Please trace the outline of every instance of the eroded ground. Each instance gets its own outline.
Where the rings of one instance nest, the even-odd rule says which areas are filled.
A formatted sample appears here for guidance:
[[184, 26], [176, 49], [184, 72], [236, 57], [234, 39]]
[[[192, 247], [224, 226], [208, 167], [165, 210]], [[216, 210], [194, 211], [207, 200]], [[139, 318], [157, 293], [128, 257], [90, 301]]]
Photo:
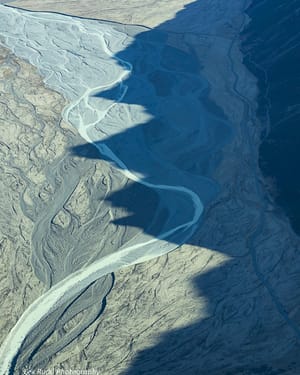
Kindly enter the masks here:
[[[299, 241], [290, 229], [287, 220], [274, 208], [273, 203], [264, 191], [257, 163], [257, 150], [260, 129], [255, 116], [255, 81], [243, 66], [237, 42], [219, 35], [190, 37], [189, 42], [198, 46], [197, 55], [203, 66], [203, 71], [211, 86], [210, 98], [221, 108], [234, 127], [237, 135], [224, 151], [224, 159], [213, 175], [223, 188], [216, 201], [207, 208], [204, 224], [192, 240], [195, 246], [186, 245], [174, 252], [147, 263], [116, 272], [116, 282], [103, 315], [94, 324], [95, 316], [85, 309], [93, 294], [85, 296], [69, 316], [62, 320], [62, 324], [36, 359], [35, 366], [42, 366], [46, 362], [49, 369], [58, 368], [98, 369], [101, 374], [215, 374], [295, 374], [300, 371], [296, 354], [299, 338]], [[43, 286], [32, 273], [30, 258], [32, 248], [49, 260], [39, 267], [39, 256], [32, 260], [38, 270], [37, 275], [47, 286], [87, 261], [71, 257], [70, 247], [87, 242], [90, 254], [97, 253], [102, 227], [96, 219], [110, 210], [90, 202], [101, 201], [113, 182], [107, 178], [115, 173], [105, 164], [82, 158], [78, 159], [68, 154], [68, 148], [82, 141], [69, 126], [61, 122], [60, 115], [64, 102], [61, 96], [45, 89], [34, 69], [3, 50], [3, 63], [0, 67], [6, 77], [3, 87], [3, 135], [2, 190], [4, 207], [2, 211], [3, 251], [4, 255], [3, 280], [6, 289], [1, 306], [6, 317], [3, 321], [3, 339], [22, 311], [42, 291]], [[80, 320], [81, 327], [91, 326], [69, 346], [64, 345], [77, 335], [76, 326]], [[52, 273], [51, 254], [61, 257], [61, 265]], [[129, 182], [115, 175], [112, 180], [118, 179], [118, 188]], [[84, 223], [93, 223], [87, 231], [80, 229]], [[10, 134], [7, 130], [7, 122], [15, 130]], [[58, 352], [47, 364], [47, 357]], [[53, 332], [54, 328], [50, 326], [47, 332]], [[106, 291], [111, 283], [107, 280]], [[21, 360], [26, 361], [26, 352]]]
[[[1, 342], [5, 337], [25, 308], [45, 290], [70, 273], [95, 259], [101, 252], [105, 252], [102, 230], [110, 234], [112, 242], [118, 247], [118, 234], [114, 241], [113, 236], [118, 229], [112, 224], [107, 227], [111, 220], [123, 215], [121, 211], [116, 212], [105, 203], [94, 204], [101, 201], [108, 191], [114, 191], [114, 183], [125, 186], [128, 180], [121, 176], [112, 178], [113, 174], [105, 164], [86, 159], [80, 159], [71, 155], [70, 147], [82, 141], [73, 129], [61, 120], [61, 111], [66, 103], [62, 96], [55, 92], [46, 89], [40, 77], [32, 66], [14, 56], [7, 50], [1, 47], [0, 83], [1, 87], [1, 127], [1, 255]], [[105, 295], [111, 287], [112, 281], [109, 276], [92, 285], [79, 299], [65, 315], [61, 322], [60, 344], [53, 344], [40, 358], [53, 354], [62, 345], [76, 337], [81, 330], [97, 317], [102, 303], [101, 295]], [[40, 341], [49, 327], [47, 335], [54, 330], [45, 324], [40, 331], [41, 337], [36, 336], [30, 339]], [[66, 328], [66, 324], [75, 316], [89, 306], [89, 315], [80, 316]], [[94, 301], [92, 296], [98, 290], [99, 300]], [[125, 231], [121, 228], [120, 236], [126, 235]], [[98, 227], [100, 221], [104, 226]]]

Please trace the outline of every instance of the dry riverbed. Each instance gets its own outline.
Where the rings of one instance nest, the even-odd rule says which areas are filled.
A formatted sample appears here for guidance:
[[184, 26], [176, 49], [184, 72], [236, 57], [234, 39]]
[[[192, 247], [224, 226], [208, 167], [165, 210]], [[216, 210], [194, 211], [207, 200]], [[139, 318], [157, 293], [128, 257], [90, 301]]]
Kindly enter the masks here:
[[[168, 255], [116, 272], [116, 281], [103, 314], [96, 320], [101, 303], [99, 289], [105, 295], [112, 283], [109, 277], [83, 296], [78, 305], [56, 330], [47, 326], [53, 334], [37, 357], [34, 365], [49, 369], [95, 369], [104, 375], [169, 374], [204, 374], [223, 375], [227, 373], [249, 375], [282, 373], [292, 375], [300, 372], [299, 361], [295, 355], [300, 337], [299, 325], [300, 321], [298, 284], [299, 240], [292, 232], [286, 219], [275, 207], [265, 191], [257, 162], [257, 152], [261, 125], [255, 117], [257, 91], [255, 79], [243, 65], [238, 41], [235, 36], [245, 20], [242, 15], [227, 25], [212, 27], [212, 35], [207, 35], [208, 26], [203, 28], [204, 33], [170, 37], [169, 43], [180, 49], [192, 46], [203, 67], [202, 73], [211, 85], [206, 104], [211, 111], [221, 111], [231, 123], [236, 137], [223, 149], [223, 157], [213, 176], [222, 188], [218, 197], [206, 210], [202, 226], [188, 243]], [[1, 267], [1, 342], [13, 326], [24, 309], [48, 287], [97, 256], [103, 232], [112, 227], [104, 223], [123, 214], [102, 203], [107, 193], [129, 184], [128, 180], [118, 175], [103, 161], [75, 157], [69, 153], [69, 148], [83, 142], [74, 129], [61, 120], [61, 111], [66, 103], [60, 94], [47, 89], [34, 68], [1, 48], [0, 80], [1, 140], [1, 251], [3, 255]], [[153, 26], [164, 21], [158, 18], [157, 7], [150, 8], [149, 21], [133, 1], [130, 13], [122, 12], [111, 2], [111, 9], [94, 8], [91, 15], [92, 2], [69, 9], [69, 2], [34, 2], [12, 1], [11, 5], [43, 10], [49, 10]], [[187, 2], [169, 1], [168, 20]], [[73, 248], [84, 248], [83, 256], [70, 261]], [[27, 345], [39, 342], [40, 329]], [[79, 337], [76, 325], [87, 328]], [[55, 254], [62, 262], [50, 261]], [[118, 238], [135, 233], [120, 233]], [[42, 255], [31, 259], [31, 253]], [[73, 333], [76, 338], [69, 346]], [[37, 271], [33, 274], [31, 261]], [[216, 24], [222, 24], [221, 17]]]

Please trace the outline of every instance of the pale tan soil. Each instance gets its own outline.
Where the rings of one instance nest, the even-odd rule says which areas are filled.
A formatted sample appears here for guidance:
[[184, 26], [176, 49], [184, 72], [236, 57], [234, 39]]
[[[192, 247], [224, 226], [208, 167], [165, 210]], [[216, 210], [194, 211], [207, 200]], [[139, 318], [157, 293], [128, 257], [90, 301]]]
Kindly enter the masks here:
[[87, 18], [95, 18], [123, 23], [144, 25], [150, 27], [154, 27], [166, 20], [174, 18], [175, 14], [183, 8], [187, 4], [191, 3], [191, 0], [160, 0], [156, 1], [148, 0], [143, 1], [137, 0], [113, 0], [109, 1], [103, 0], [69, 0], [65, 1], [51, 0], [46, 1], [32, 0], [10, 1], [10, 5], [30, 10], [39, 11], [50, 11], [71, 14], [69, 15], [79, 16]]
[[58, 94], [45, 89], [41, 79], [34, 68], [30, 65], [10, 54], [10, 52], [1, 47], [0, 52], [0, 156], [1, 170], [0, 179], [1, 209], [0, 213], [1, 259], [1, 283], [0, 300], [1, 318], [0, 325], [1, 342], [6, 335], [8, 331], [16, 322], [22, 311], [39, 295], [43, 292], [44, 287], [34, 275], [30, 262], [31, 250], [31, 235], [34, 224], [32, 218], [26, 212], [22, 206], [21, 198], [31, 207], [32, 203], [32, 198], [37, 199], [44, 192], [46, 181], [43, 165], [51, 162], [54, 157], [61, 157], [66, 145], [66, 136], [73, 136], [70, 130], [63, 129], [59, 124], [60, 120], [60, 113], [64, 104], [63, 98]]
[[[114, 176], [108, 165], [99, 161], [78, 158], [72, 155], [71, 148], [83, 141], [70, 126], [62, 121], [61, 112], [66, 103], [61, 95], [46, 88], [35, 68], [14, 56], [7, 50], [1, 47], [0, 54], [0, 192], [1, 201], [0, 222], [1, 265], [0, 270], [1, 283], [0, 304], [0, 342], [4, 340], [8, 332], [14, 325], [27, 306], [50, 286], [106, 251], [102, 243], [103, 231], [111, 234], [118, 232], [114, 225], [107, 226], [110, 221], [123, 213], [117, 213], [106, 203], [101, 204], [101, 213], [95, 202], [102, 200], [108, 192], [128, 183], [123, 176]], [[72, 313], [75, 317], [69, 325], [65, 327], [65, 332], [74, 333], [77, 323], [83, 319], [81, 312], [86, 306], [98, 305], [92, 311], [97, 315], [102, 302], [101, 291], [105, 295], [111, 286], [111, 277], [109, 276], [97, 283], [81, 297], [81, 308], [76, 307]], [[92, 294], [98, 287], [99, 300], [94, 300]], [[102, 230], [97, 227], [100, 220], [103, 224]], [[67, 324], [70, 318], [64, 318], [62, 324]], [[45, 325], [41, 330], [40, 335], [47, 331]], [[48, 352], [55, 352], [55, 344]], [[89, 319], [94, 320], [91, 312]], [[68, 340], [66, 335], [62, 341]]]

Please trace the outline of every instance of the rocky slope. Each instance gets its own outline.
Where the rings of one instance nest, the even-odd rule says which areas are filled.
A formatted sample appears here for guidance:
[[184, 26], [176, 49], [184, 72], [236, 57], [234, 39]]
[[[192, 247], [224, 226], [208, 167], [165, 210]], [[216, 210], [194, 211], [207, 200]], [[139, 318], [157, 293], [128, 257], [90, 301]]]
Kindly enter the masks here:
[[299, 1], [253, 1], [247, 12], [252, 20], [243, 33], [243, 49], [246, 55], [245, 61], [250, 70], [258, 76], [261, 92], [259, 109], [258, 114], [264, 123], [264, 130], [262, 134], [262, 143], [260, 147], [260, 166], [266, 178], [268, 187], [276, 202], [289, 217], [295, 231], [300, 235], [300, 197], [299, 193], [300, 181], [298, 170], [300, 159], [300, 130], [299, 126], [300, 116], [300, 74], [298, 64], [300, 60], [300, 6]]

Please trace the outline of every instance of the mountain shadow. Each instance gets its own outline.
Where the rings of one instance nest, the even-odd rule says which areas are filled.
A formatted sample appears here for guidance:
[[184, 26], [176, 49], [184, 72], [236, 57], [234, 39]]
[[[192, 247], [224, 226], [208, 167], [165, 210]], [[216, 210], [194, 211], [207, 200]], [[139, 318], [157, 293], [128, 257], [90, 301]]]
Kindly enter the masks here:
[[262, 139], [259, 162], [262, 172], [271, 183], [268, 187], [276, 202], [287, 214], [296, 233], [300, 234], [300, 177], [298, 171], [300, 160], [300, 130], [299, 126], [300, 118], [299, 102], [300, 98], [300, 74], [297, 61], [300, 61], [300, 32], [299, 28], [300, 20], [300, 1], [283, 1], [275, 0], [270, 7], [270, 1], [254, 1], [248, 12], [252, 19], [251, 23], [244, 33], [243, 37], [244, 41], [242, 46], [246, 56], [245, 62], [250, 70], [259, 77], [260, 94], [258, 115], [270, 126], [263, 134]]
[[[191, 197], [179, 191], [156, 188], [151, 185], [182, 186], [197, 194], [204, 206], [204, 211], [195, 234], [186, 239], [183, 231], [166, 239], [178, 245], [183, 243], [215, 249], [229, 256], [230, 260], [211, 270], [199, 273], [194, 280], [194, 287], [207, 302], [207, 317], [184, 328], [167, 332], [160, 337], [156, 345], [140, 352], [124, 375], [176, 374], [197, 375], [255, 375], [300, 374], [300, 362], [292, 350], [297, 349], [297, 333], [268, 288], [265, 280], [256, 269], [256, 255], [251, 244], [260, 229], [261, 221], [254, 218], [250, 225], [238, 224], [239, 216], [244, 221], [243, 210], [247, 210], [247, 205], [233, 209], [235, 202], [231, 192], [232, 186], [220, 186], [214, 177], [222, 158], [226, 157], [225, 146], [234, 139], [233, 125], [225, 116], [223, 110], [209, 99], [210, 85], [204, 76], [195, 45], [178, 30], [196, 30], [190, 23], [198, 18], [194, 16], [209, 7], [210, 2], [203, 0], [190, 3], [171, 20], [152, 30], [146, 30], [136, 34], [133, 43], [113, 57], [119, 62], [128, 61], [133, 65], [133, 73], [123, 82], [128, 88], [126, 95], [122, 96], [122, 87], [117, 87], [95, 94], [94, 98], [117, 101], [123, 115], [117, 121], [127, 121], [129, 126], [93, 145], [85, 144], [74, 147], [70, 152], [79, 157], [110, 160], [97, 150], [106, 145], [132, 173], [140, 178], [142, 184], [133, 181], [123, 190], [112, 193], [107, 199], [113, 207], [126, 209], [128, 215], [113, 222], [118, 225], [135, 227], [154, 237], [190, 220], [194, 214], [195, 206]], [[106, 118], [104, 124], [107, 128], [115, 126], [113, 113]], [[218, 195], [221, 190], [228, 193], [226, 202], [218, 202]], [[227, 213], [218, 219], [221, 205], [226, 205]], [[270, 250], [274, 256], [281, 251], [279, 246]], [[200, 44], [200, 32], [192, 36]], [[258, 198], [257, 211], [263, 211]], [[245, 117], [243, 125], [247, 126], [249, 118]], [[216, 224], [212, 225], [211, 220], [216, 216]]]

